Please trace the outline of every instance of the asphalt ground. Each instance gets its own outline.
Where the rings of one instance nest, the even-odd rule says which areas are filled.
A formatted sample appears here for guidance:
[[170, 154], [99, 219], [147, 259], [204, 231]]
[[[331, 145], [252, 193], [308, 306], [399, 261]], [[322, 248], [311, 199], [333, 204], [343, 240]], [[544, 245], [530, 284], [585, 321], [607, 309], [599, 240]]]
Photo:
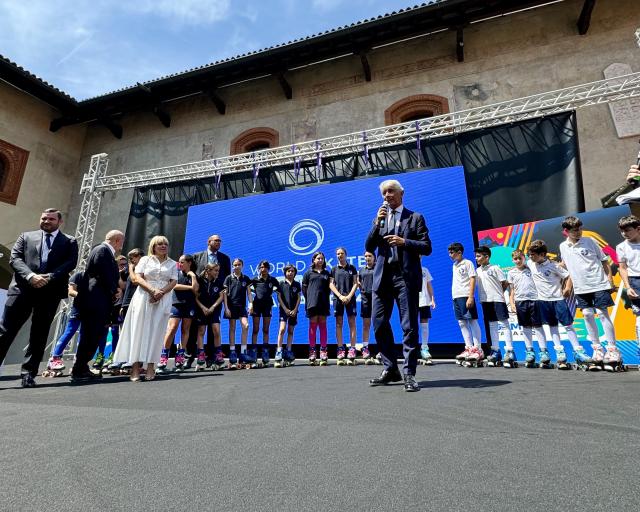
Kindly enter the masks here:
[[270, 510], [283, 511], [326, 510], [535, 511], [634, 510], [640, 501], [638, 470], [640, 422], [639, 408], [640, 371], [619, 374], [518, 368], [462, 368], [446, 361], [418, 369], [419, 393], [405, 393], [401, 384], [371, 389], [367, 380], [380, 372], [380, 366], [336, 367], [309, 367], [300, 359], [290, 368], [176, 374], [149, 382], [131, 383], [126, 376], [106, 377], [98, 384], [70, 385], [67, 377], [38, 380], [38, 388], [21, 389], [18, 365], [6, 367], [0, 380], [1, 481], [0, 506], [1, 510]]

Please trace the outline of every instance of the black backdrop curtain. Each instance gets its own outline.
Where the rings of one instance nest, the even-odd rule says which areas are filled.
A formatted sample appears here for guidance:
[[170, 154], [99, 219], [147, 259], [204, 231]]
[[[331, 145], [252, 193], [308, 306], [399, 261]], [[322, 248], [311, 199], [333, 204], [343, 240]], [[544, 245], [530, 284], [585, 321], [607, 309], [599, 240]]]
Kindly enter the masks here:
[[[318, 173], [315, 161], [302, 165], [297, 180], [292, 166], [260, 168], [254, 185], [257, 194], [284, 190], [298, 184], [330, 183], [364, 177], [371, 174], [392, 175], [418, 169], [447, 167], [459, 165], [464, 166], [472, 224], [474, 231], [585, 211], [575, 113], [565, 113], [430, 140], [425, 138], [410, 144], [373, 150], [363, 153], [323, 159]], [[137, 188], [134, 193], [127, 229], [127, 248], [140, 247], [145, 249], [149, 239], [156, 234], [164, 234], [171, 242], [171, 256], [177, 259], [183, 249], [188, 207], [204, 203], [241, 197], [254, 192], [253, 172], [223, 176], [218, 184], [214, 178], [184, 183]], [[215, 218], [210, 226], [215, 232]]]

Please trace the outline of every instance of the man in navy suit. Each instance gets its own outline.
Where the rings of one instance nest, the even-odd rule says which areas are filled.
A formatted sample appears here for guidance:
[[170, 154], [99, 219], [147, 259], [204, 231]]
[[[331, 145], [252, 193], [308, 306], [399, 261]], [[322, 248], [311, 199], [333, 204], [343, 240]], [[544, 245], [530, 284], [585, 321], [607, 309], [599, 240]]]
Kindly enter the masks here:
[[[381, 355], [384, 368], [380, 376], [369, 381], [372, 386], [383, 385], [404, 380], [404, 390], [409, 391], [418, 391], [419, 387], [415, 378], [419, 347], [418, 322], [419, 297], [422, 275], [421, 256], [430, 254], [432, 250], [424, 217], [419, 213], [411, 211], [402, 205], [404, 190], [397, 180], [387, 180], [381, 183], [380, 188], [384, 201], [378, 212], [367, 238], [365, 246], [367, 251], [377, 254], [374, 270], [372, 297], [372, 315], [375, 338]], [[403, 334], [403, 347], [404, 359], [403, 376], [399, 372], [390, 320], [395, 300], [398, 306]]]
[[62, 214], [56, 209], [47, 209], [41, 214], [39, 230], [21, 233], [11, 251], [10, 264], [14, 271], [14, 275], [8, 291], [3, 315], [0, 321], [0, 363], [3, 361], [16, 336], [28, 318], [33, 314], [29, 342], [21, 372], [23, 387], [35, 387], [35, 377], [39, 372], [39, 366], [45, 350], [48, 333], [60, 301], [67, 296], [69, 274], [75, 268], [78, 257], [78, 248], [76, 240], [58, 230], [62, 222]]
[[81, 334], [74, 365], [71, 372], [71, 382], [78, 382], [100, 379], [100, 375], [91, 373], [88, 366], [101, 340], [106, 337], [109, 322], [114, 302], [120, 292], [119, 285], [119, 270], [115, 257], [122, 249], [124, 242], [124, 234], [116, 229], [107, 233], [104, 242], [98, 245], [91, 250], [83, 276], [78, 286], [78, 294], [75, 300], [81, 322]]

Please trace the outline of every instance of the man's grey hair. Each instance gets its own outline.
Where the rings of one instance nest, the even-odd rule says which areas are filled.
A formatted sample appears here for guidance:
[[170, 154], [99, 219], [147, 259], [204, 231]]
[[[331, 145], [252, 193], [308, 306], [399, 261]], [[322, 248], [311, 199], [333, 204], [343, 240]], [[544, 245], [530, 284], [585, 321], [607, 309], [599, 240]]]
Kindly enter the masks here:
[[404, 192], [404, 190], [402, 186], [399, 181], [392, 179], [388, 180], [386, 180], [382, 182], [379, 186], [380, 191], [383, 195], [385, 189], [397, 190], [396, 191]]
[[118, 230], [110, 230], [105, 236], [105, 241], [113, 241], [120, 238], [124, 238], [125, 234]]

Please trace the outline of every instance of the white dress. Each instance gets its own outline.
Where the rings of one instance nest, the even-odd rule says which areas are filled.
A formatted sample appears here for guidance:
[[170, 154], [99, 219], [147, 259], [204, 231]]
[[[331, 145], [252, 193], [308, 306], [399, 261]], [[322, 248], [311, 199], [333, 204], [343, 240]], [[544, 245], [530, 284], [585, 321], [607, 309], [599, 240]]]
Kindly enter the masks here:
[[[121, 363], [130, 362], [155, 363], [159, 362], [165, 334], [172, 304], [172, 293], [166, 293], [158, 303], [150, 303], [151, 296], [142, 287], [138, 287], [132, 299], [121, 330], [120, 337], [114, 356], [114, 362]], [[178, 275], [177, 263], [168, 257], [163, 263], [154, 256], [143, 256], [135, 269], [136, 274], [143, 274], [146, 282], [156, 289], [164, 288], [172, 280], [177, 280]]]

